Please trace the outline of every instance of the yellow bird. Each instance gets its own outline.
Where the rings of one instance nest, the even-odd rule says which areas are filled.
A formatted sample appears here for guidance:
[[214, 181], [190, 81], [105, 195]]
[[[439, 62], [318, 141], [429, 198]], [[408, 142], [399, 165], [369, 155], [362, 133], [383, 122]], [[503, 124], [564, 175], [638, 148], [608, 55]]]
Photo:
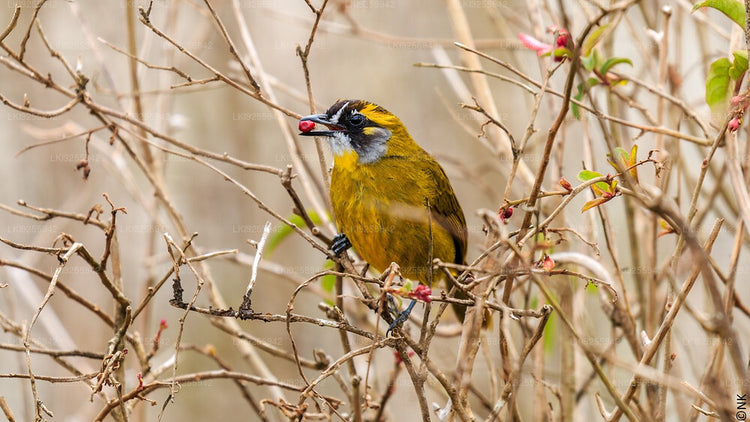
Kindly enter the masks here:
[[[300, 135], [326, 137], [334, 156], [330, 194], [339, 232], [332, 247], [336, 254], [348, 248], [347, 239], [363, 259], [379, 272], [385, 271], [392, 262], [398, 263], [402, 276], [427, 285], [444, 278], [439, 270], [431, 274], [432, 259], [437, 258], [445, 262], [464, 264], [467, 245], [467, 228], [464, 214], [446, 174], [437, 161], [414, 141], [401, 121], [386, 109], [370, 102], [361, 100], [341, 100], [332, 105], [326, 113], [307, 116], [300, 120]], [[327, 130], [315, 131], [313, 123], [324, 125]], [[463, 318], [463, 308], [456, 310]]]

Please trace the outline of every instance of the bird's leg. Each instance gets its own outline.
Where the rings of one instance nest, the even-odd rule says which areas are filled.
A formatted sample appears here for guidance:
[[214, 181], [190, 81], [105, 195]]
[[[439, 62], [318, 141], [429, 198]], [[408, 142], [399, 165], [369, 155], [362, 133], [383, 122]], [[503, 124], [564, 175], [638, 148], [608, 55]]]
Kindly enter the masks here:
[[331, 245], [331, 249], [335, 255], [339, 255], [348, 249], [352, 246], [347, 236], [343, 233], [339, 233], [334, 237]]
[[386, 332], [387, 337], [393, 329], [407, 320], [413, 308], [417, 301], [416, 300], [412, 300], [405, 310], [401, 312], [397, 312], [395, 305], [391, 296], [389, 294], [389, 302], [393, 305], [392, 309], [396, 315], [396, 317], [393, 322], [389, 326]]

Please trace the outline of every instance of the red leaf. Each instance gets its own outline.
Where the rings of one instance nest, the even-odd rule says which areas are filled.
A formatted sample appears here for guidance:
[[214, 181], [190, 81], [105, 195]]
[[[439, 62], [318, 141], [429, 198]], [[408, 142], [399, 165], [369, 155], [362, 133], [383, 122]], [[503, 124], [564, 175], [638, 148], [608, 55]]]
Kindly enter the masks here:
[[537, 55], [540, 56], [549, 53], [553, 51], [553, 46], [540, 41], [529, 35], [521, 33], [519, 33], [518, 36], [523, 45], [528, 48], [537, 52]]

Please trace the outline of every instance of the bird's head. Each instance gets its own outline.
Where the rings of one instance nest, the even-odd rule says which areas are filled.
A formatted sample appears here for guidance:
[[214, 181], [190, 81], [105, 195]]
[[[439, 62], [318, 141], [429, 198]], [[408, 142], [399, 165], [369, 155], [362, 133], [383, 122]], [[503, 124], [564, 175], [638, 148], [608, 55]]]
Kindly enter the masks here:
[[[300, 119], [301, 136], [323, 136], [327, 139], [335, 156], [341, 156], [356, 153], [358, 163], [363, 164], [374, 163], [384, 156], [392, 148], [401, 147], [392, 140], [399, 140], [399, 145], [403, 142], [413, 143], [404, 126], [396, 116], [378, 105], [362, 100], [340, 100], [331, 106], [325, 113], [306, 116]], [[311, 122], [325, 126], [328, 130], [314, 130], [313, 126], [303, 122]]]

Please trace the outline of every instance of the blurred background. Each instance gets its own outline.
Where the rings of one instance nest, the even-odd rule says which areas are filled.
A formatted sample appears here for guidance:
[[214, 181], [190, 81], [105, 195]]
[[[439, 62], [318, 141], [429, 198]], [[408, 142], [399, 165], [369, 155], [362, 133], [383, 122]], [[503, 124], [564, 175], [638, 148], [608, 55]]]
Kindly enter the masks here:
[[[307, 43], [315, 16], [302, 0], [211, 1], [244, 59], [249, 54], [241, 31], [248, 30], [272, 93], [264, 93], [278, 104], [300, 115], [324, 111], [339, 98], [367, 98], [399, 116], [417, 142], [443, 164], [466, 214], [470, 236], [469, 261], [483, 250], [484, 231], [477, 210], [497, 211], [502, 204], [509, 161], [488, 146], [481, 128], [485, 118], [459, 104], [473, 104], [474, 86], [466, 73], [414, 66], [415, 62], [466, 65], [446, 1], [351, 0], [328, 1], [308, 58], [314, 106], [309, 105], [304, 73], [296, 48]], [[171, 88], [186, 81], [173, 72], [137, 66], [142, 106], [140, 116], [134, 111], [129, 58], [106, 44], [128, 50], [128, 9], [150, 6], [145, 1], [49, 1], [39, 10], [38, 19], [51, 46], [90, 81], [86, 90], [94, 102], [127, 114], [184, 143], [249, 162], [285, 169], [293, 160], [278, 120], [270, 108], [224, 83], [214, 81]], [[28, 146], [102, 126], [100, 122], [81, 105], [52, 120], [0, 106], [0, 203], [14, 209], [40, 215], [16, 203], [83, 214], [99, 203], [107, 220], [109, 208], [101, 193], [128, 211], [117, 220], [124, 293], [139, 304], [147, 284], [159, 279], [172, 267], [162, 233], [180, 237], [149, 182], [118, 141], [110, 146], [108, 130], [94, 133], [88, 146], [89, 178], [75, 167], [86, 155], [83, 137], [21, 151]], [[250, 262], [266, 221], [277, 234], [281, 224], [224, 178], [191, 160], [154, 151], [163, 164], [164, 188], [202, 252], [238, 249], [238, 255], [210, 260], [211, 277], [230, 307], [238, 307], [251, 273]], [[657, 43], [665, 5], [672, 7], [669, 59], [672, 85], [664, 87], [708, 121], [712, 118], [703, 98], [707, 62], [728, 52], [729, 23], [716, 12], [697, 12], [714, 26], [701, 30], [686, 1], [642, 2], [632, 8], [602, 45], [602, 50], [633, 62], [617, 69], [655, 86], [659, 84]], [[477, 49], [512, 65], [539, 82], [556, 63], [522, 46], [516, 34], [523, 31], [551, 44], [555, 38], [543, 30], [550, 25], [563, 26], [558, 2], [462, 0], [461, 5]], [[246, 86], [246, 80], [203, 2], [156, 1], [151, 4], [151, 23], [203, 61]], [[325, 268], [325, 256], [294, 234], [267, 253], [253, 295], [254, 311], [282, 314], [297, 284]], [[105, 351], [112, 329], [57, 291], [35, 325], [32, 337], [52, 349]], [[255, 415], [230, 380], [208, 380], [184, 384], [161, 420], [255, 420]], [[574, 183], [584, 159], [607, 174], [606, 150], [596, 119], [585, 113], [581, 120], [566, 119], [544, 189], [555, 190], [560, 176]], [[0, 237], [22, 244], [60, 248], [59, 233], [67, 233], [99, 257], [104, 249], [101, 229], [62, 217], [40, 222], [4, 211], [0, 212]], [[6, 321], [29, 322], [49, 284], [23, 271], [0, 265], [0, 308], [4, 321], [0, 344], [23, 344]], [[92, 421], [104, 404], [83, 383], [39, 383], [39, 395], [58, 421]], [[171, 282], [167, 282], [132, 328], [149, 344], [163, 318], [168, 323], [152, 365], [169, 364], [183, 311], [170, 306]], [[490, 78], [489, 89], [500, 120], [518, 142], [525, 136], [535, 98], [521, 87]], [[206, 316], [188, 315], [182, 345], [212, 346], [233, 371], [256, 372], [234, 339], [213, 327]], [[196, 80], [214, 76], [135, 19], [136, 56], [153, 65], [175, 67]], [[43, 110], [57, 109], [70, 100], [4, 64], [0, 69], [0, 94], [12, 102]], [[673, 340], [682, 353], [679, 377], [697, 385], [717, 338], [706, 335], [691, 341], [691, 332], [702, 329], [695, 320], [685, 316], [675, 327]], [[292, 217], [292, 202], [276, 176], [220, 163], [220, 167], [282, 216]], [[579, 283], [575, 293], [576, 317], [591, 344], [604, 348], [616, 342], [596, 297]], [[60, 280], [111, 315], [112, 300], [88, 265], [76, 257], [65, 266]], [[560, 99], [544, 96], [522, 160], [535, 173], [548, 130], [559, 110]], [[50, 54], [34, 26], [27, 44], [25, 61], [63, 87], [76, 87], [62, 65]], [[342, 353], [337, 331], [293, 327], [300, 353], [308, 358], [316, 348], [337, 359]], [[609, 208], [626, 283], [632, 287], [637, 274], [654, 274], [653, 266], [632, 267], [624, 225], [627, 209], [616, 203]], [[408, 375], [402, 370], [387, 408], [390, 420], [416, 420], [420, 415]], [[0, 379], [0, 392], [20, 421], [34, 419], [28, 379]], [[578, 229], [604, 252], [604, 239], [595, 214], [578, 212], [588, 198], [582, 195], [572, 202], [560, 221]], [[0, 12], [0, 27], [11, 21], [16, 5], [21, 7], [18, 25], [3, 42], [17, 51], [38, 2], [30, 0], [8, 0]], [[55, 256], [0, 245], [0, 260], [19, 262], [52, 274], [59, 263]], [[291, 345], [282, 323], [238, 322], [243, 331], [287, 351]], [[544, 340], [545, 380], [556, 386], [563, 377], [555, 351], [559, 323], [553, 319]], [[577, 354], [577, 383], [587, 393], [575, 406], [580, 421], [598, 414], [593, 396], [602, 386], [581, 386], [592, 371]], [[564, 1], [570, 32], [576, 36], [598, 9], [591, 2]], [[370, 385], [381, 392], [394, 366], [391, 348], [376, 351]], [[264, 353], [262, 358], [279, 381], [303, 386], [294, 364]], [[0, 374], [27, 373], [24, 353], [0, 348]], [[618, 126], [609, 128], [628, 142], [637, 139], [643, 155], [656, 146], [655, 134]], [[430, 351], [434, 360], [448, 370], [455, 364], [457, 338], [446, 338]], [[198, 353], [180, 353], [180, 374], [217, 368], [212, 359]], [[303, 292], [295, 303], [295, 313], [324, 318], [316, 304], [333, 296]], [[139, 404], [132, 420], [155, 420], [169, 392], [166, 388], [148, 395], [158, 405]], [[593, 95], [611, 114], [643, 124], [648, 123], [637, 110], [612, 106], [604, 88]], [[301, 137], [297, 141], [313, 177], [322, 182], [314, 140]], [[715, 253], [719, 267], [728, 263], [736, 225], [722, 230]], [[699, 136], [695, 124], [670, 108], [665, 115], [664, 126]], [[32, 354], [35, 374], [70, 376], [48, 356]], [[681, 155], [694, 177], [706, 151], [686, 143]], [[488, 394], [487, 362], [477, 359], [475, 387]], [[443, 405], [447, 398], [432, 378], [427, 379], [428, 402]], [[624, 89], [653, 111], [659, 99], [629, 85]], [[125, 392], [137, 386], [138, 365], [125, 360]], [[668, 195], [684, 199], [693, 186], [676, 177]], [[566, 63], [549, 81], [550, 88], [562, 93], [568, 70]], [[659, 261], [670, 256], [675, 238], [658, 239]], [[613, 369], [610, 374], [623, 392], [633, 373]], [[186, 267], [180, 271], [188, 299], [195, 289], [195, 279]], [[98, 370], [100, 360], [71, 358], [86, 373]], [[519, 397], [521, 413], [532, 421], [536, 402]], [[710, 216], [733, 213], [726, 200], [718, 200]], [[341, 394], [334, 380], [325, 381], [318, 390], [324, 394]], [[527, 187], [520, 176], [510, 199], [520, 199]], [[487, 340], [489, 355], [498, 357], [497, 332]], [[483, 60], [485, 70], [512, 77], [506, 69]], [[523, 375], [520, 391], [533, 392], [534, 378]], [[271, 395], [265, 387], [249, 385], [257, 400]], [[296, 133], [297, 118], [286, 116], [284, 122]], [[739, 331], [748, 339], [748, 319], [742, 318]], [[653, 181], [653, 171], [643, 168], [643, 182]], [[698, 309], [704, 305], [702, 289], [695, 292]], [[738, 294], [750, 298], [747, 286], [737, 284]], [[206, 289], [195, 303], [208, 307]], [[304, 204], [312, 202], [295, 179]], [[675, 278], [682, 281], [690, 269], [687, 264]], [[269, 407], [270, 420], [280, 420], [279, 412]], [[572, 249], [593, 255], [590, 248], [571, 245]], [[285, 400], [297, 403], [297, 393], [289, 393]], [[480, 418], [489, 412], [477, 405]], [[593, 138], [591, 151], [582, 145]], [[237, 12], [247, 25], [238, 26]], [[324, 146], [328, 167], [332, 157]], [[669, 421], [680, 416], [670, 411]], [[170, 369], [160, 379], [168, 381]]]

